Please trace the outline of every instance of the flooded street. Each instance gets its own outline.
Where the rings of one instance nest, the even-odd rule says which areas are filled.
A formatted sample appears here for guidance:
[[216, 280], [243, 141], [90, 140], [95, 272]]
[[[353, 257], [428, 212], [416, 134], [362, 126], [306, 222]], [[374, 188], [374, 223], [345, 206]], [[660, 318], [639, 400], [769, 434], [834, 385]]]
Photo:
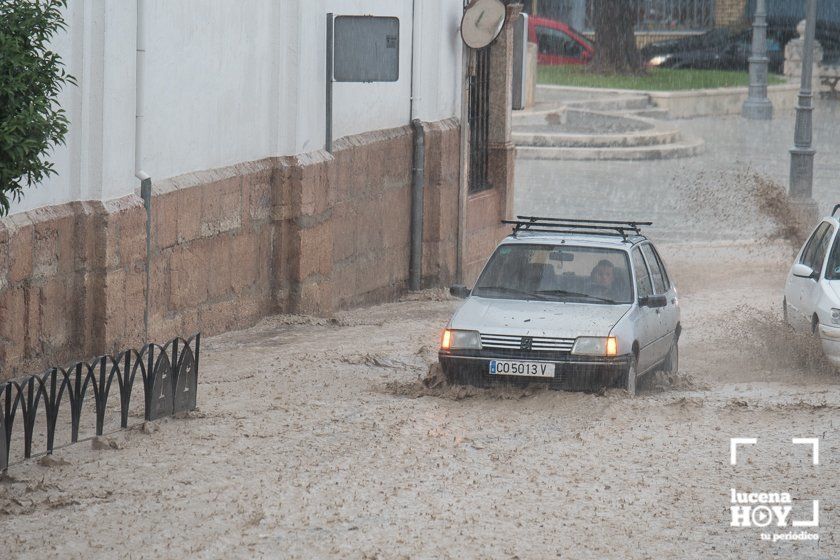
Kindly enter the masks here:
[[[484, 558], [835, 557], [840, 549], [834, 505], [840, 497], [836, 434], [840, 401], [840, 380], [813, 355], [813, 341], [792, 336], [780, 322], [780, 290], [791, 249], [785, 242], [740, 242], [660, 246], [679, 288], [684, 310], [681, 373], [632, 398], [618, 389], [599, 394], [553, 392], [539, 389], [425, 387], [421, 380], [434, 362], [438, 333], [459, 302], [434, 291], [406, 301], [343, 313], [329, 320], [279, 316], [250, 329], [210, 338], [203, 349], [198, 411], [185, 419], [159, 422], [159, 429], [134, 429], [112, 435], [117, 450], [93, 451], [87, 442], [57, 451], [58, 466], [44, 466], [34, 461], [12, 466], [0, 487], [0, 522], [23, 557], [113, 556], [117, 542], [122, 557], [251, 556], [258, 554], [288, 558]], [[792, 492], [795, 516], [807, 517], [809, 499], [821, 500], [819, 542], [774, 544], [759, 541], [759, 528], [730, 528], [730, 489]], [[821, 465], [812, 467], [807, 449], [792, 447], [791, 437], [821, 437]], [[734, 467], [729, 464], [730, 437], [756, 437], [758, 441]]]
[[840, 4], [814, 0], [346, 0], [150, 1], [0, 0], [0, 485], [0, 559], [85, 559], [634, 560], [837, 559], [840, 551], [840, 372], [822, 352], [840, 361]]
[[[736, 122], [728, 118], [680, 122], [713, 145], [698, 158], [645, 163], [517, 161], [517, 212], [619, 219], [654, 219], [651, 233], [679, 290], [683, 326], [679, 375], [654, 378], [636, 399], [616, 388], [595, 393], [565, 393], [540, 389], [448, 387], [433, 375], [439, 334], [460, 302], [437, 290], [417, 293], [399, 302], [344, 312], [325, 318], [275, 316], [250, 329], [208, 338], [203, 342], [197, 413], [144, 426], [136, 415], [133, 429], [112, 434], [103, 451], [86, 442], [57, 451], [53, 460], [16, 463], [0, 485], [0, 527], [20, 557], [121, 557], [442, 558], [832, 558], [840, 554], [835, 506], [840, 500], [837, 428], [840, 421], [840, 377], [825, 364], [813, 338], [794, 335], [781, 321], [782, 286], [802, 232], [794, 230], [783, 192], [783, 166], [767, 164], [757, 147], [747, 154], [726, 148], [724, 133]], [[793, 519], [810, 519], [810, 500], [819, 500], [818, 542], [762, 542], [759, 527], [730, 527], [732, 492], [789, 492]], [[741, 449], [737, 466], [730, 465], [730, 438], [757, 438], [756, 445]], [[829, 204], [832, 177], [818, 175], [814, 191], [823, 206]], [[820, 465], [812, 465], [810, 451], [791, 439], [820, 437]], [[767, 139], [780, 151], [785, 135], [767, 130]], [[817, 128], [830, 149], [837, 133]]]

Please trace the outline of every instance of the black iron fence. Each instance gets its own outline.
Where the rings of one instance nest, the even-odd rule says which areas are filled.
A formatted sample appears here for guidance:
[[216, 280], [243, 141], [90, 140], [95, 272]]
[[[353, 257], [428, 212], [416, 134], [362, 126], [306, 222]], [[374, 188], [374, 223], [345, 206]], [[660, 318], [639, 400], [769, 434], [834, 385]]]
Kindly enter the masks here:
[[[633, 14], [636, 19], [636, 31], [703, 31], [713, 28], [715, 24], [715, 0], [632, 0]], [[594, 13], [596, 9], [603, 9], [609, 6], [609, 3], [593, 0], [587, 0], [587, 8], [585, 29], [590, 30], [594, 29]]]
[[[636, 31], [704, 31], [715, 27], [715, 0], [632, 0], [631, 4], [635, 21]], [[594, 25], [594, 14], [597, 9], [610, 9], [610, 2], [606, 0], [540, 0], [537, 5], [537, 10], [540, 16], [563, 21], [582, 31], [592, 32]]]
[[55, 367], [42, 374], [0, 383], [0, 472], [8, 467], [12, 443], [13, 426], [18, 418], [23, 424], [23, 450], [25, 459], [31, 457], [36, 420], [41, 410], [46, 423], [46, 453], [53, 452], [59, 415], [62, 403], [69, 402], [70, 443], [78, 442], [83, 405], [87, 396], [93, 398], [95, 415], [96, 435], [103, 436], [107, 404], [115, 383], [119, 394], [120, 428], [127, 428], [133, 387], [139, 372], [144, 396], [144, 419], [148, 421], [195, 409], [197, 388], [200, 342], [200, 332], [187, 340], [176, 338], [164, 345], [147, 344], [140, 350], [127, 350], [113, 356], [100, 356], [89, 362], [80, 362], [69, 368]]
[[469, 103], [468, 112], [470, 139], [469, 172], [468, 191], [472, 193], [492, 188], [488, 175], [489, 153], [490, 89], [490, 46], [475, 51], [474, 65], [474, 71], [469, 80]]

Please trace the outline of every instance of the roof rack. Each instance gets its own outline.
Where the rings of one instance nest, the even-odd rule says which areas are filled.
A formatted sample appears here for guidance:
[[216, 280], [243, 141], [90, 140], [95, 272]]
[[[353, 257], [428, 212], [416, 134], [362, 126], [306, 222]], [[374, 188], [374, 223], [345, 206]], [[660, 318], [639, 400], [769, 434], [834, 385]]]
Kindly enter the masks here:
[[653, 222], [629, 221], [595, 220], [572, 219], [528, 216], [517, 215], [515, 220], [502, 220], [503, 224], [513, 225], [513, 236], [521, 231], [578, 234], [612, 236], [619, 235], [625, 240], [631, 235], [641, 235], [640, 226], [650, 226]]

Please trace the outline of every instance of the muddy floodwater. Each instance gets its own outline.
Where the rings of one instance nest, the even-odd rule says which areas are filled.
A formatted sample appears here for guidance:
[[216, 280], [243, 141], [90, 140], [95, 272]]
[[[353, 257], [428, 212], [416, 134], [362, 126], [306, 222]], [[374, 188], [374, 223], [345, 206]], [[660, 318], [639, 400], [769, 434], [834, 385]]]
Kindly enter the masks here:
[[[399, 302], [340, 313], [328, 318], [276, 316], [248, 329], [203, 340], [197, 412], [145, 426], [135, 414], [132, 429], [111, 434], [108, 441], [64, 447], [48, 460], [19, 461], [19, 428], [13, 435], [13, 462], [0, 486], [0, 557], [45, 558], [454, 558], [617, 558], [815, 558], [840, 558], [840, 442], [840, 378], [824, 361], [813, 337], [793, 335], [781, 320], [782, 287], [803, 231], [793, 226], [783, 194], [789, 117], [754, 132], [772, 147], [737, 150], [744, 125], [725, 120], [726, 137], [711, 119], [680, 123], [708, 141], [707, 153], [698, 159], [638, 164], [517, 162], [517, 211], [592, 218], [654, 219], [651, 233], [679, 290], [683, 326], [678, 376], [654, 378], [636, 399], [617, 389], [585, 393], [554, 392], [537, 387], [480, 389], [446, 386], [435, 373], [437, 337], [459, 303], [441, 291], [426, 291]], [[813, 499], [818, 501], [819, 525], [812, 527], [747, 527], [731, 527], [733, 493], [786, 493], [791, 509], [786, 521], [811, 519]], [[820, 161], [814, 194], [825, 208], [836, 191], [836, 158]], [[740, 447], [737, 465], [730, 465], [730, 438], [756, 438], [756, 444]], [[814, 465], [809, 445], [792, 445], [792, 438], [820, 438], [820, 464]], [[772, 542], [772, 535], [817, 534], [818, 540]], [[818, 123], [817, 139], [826, 142], [831, 131]]]
[[[111, 435], [114, 445], [99, 451], [84, 443], [59, 450], [52, 463], [34, 460], [12, 466], [0, 486], [0, 547], [23, 557], [250, 557], [256, 555], [287, 558], [831, 558], [840, 553], [835, 505], [840, 497], [836, 432], [840, 417], [840, 379], [822, 363], [811, 339], [792, 336], [780, 322], [781, 288], [792, 248], [784, 241], [662, 245], [661, 250], [680, 289], [684, 330], [679, 377], [657, 380], [637, 399], [617, 389], [594, 394], [525, 389], [463, 389], [422, 383], [435, 359], [438, 333], [459, 302], [432, 290], [406, 301], [342, 313], [331, 319], [281, 316], [268, 319], [252, 329], [209, 338], [203, 348], [198, 411], [184, 418]], [[820, 500], [819, 542], [762, 542], [759, 528], [730, 527], [730, 490], [791, 492], [795, 514], [804, 517], [810, 499]], [[754, 436], [758, 441], [733, 468], [729, 462], [729, 438]], [[821, 437], [821, 464], [814, 468], [808, 450], [790, 445], [793, 437]]]

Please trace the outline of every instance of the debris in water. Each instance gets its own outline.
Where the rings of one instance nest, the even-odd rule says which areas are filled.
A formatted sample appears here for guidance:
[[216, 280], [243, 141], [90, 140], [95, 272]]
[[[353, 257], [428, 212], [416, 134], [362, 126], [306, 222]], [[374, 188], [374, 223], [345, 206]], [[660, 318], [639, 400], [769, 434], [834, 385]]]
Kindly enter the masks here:
[[37, 463], [42, 466], [47, 467], [52, 467], [59, 466], [70, 465], [71, 463], [63, 458], [50, 454], [42, 456], [38, 459]]

